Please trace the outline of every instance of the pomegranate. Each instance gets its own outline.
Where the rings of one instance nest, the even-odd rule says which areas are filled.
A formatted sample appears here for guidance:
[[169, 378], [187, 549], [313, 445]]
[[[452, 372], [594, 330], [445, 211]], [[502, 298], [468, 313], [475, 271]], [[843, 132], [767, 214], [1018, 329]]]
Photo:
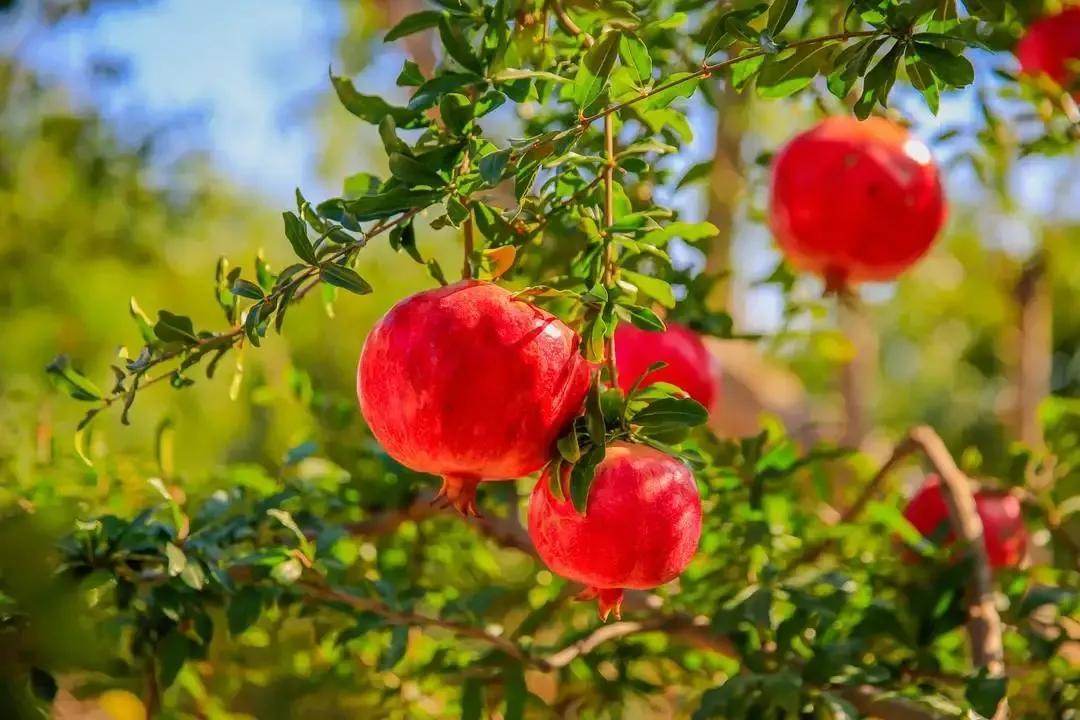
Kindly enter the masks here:
[[[975, 494], [976, 509], [983, 525], [984, 544], [992, 568], [1014, 567], [1020, 563], [1024, 555], [1027, 542], [1027, 532], [1023, 523], [1019, 498], [1002, 492], [980, 491]], [[928, 537], [933, 536], [941, 525], [950, 523], [949, 515], [939, 478], [932, 474], [905, 507], [904, 516], [919, 532]], [[948, 545], [955, 539], [951, 527], [945, 541]]]
[[902, 127], [877, 116], [861, 122], [848, 116], [831, 117], [791, 140], [776, 157], [772, 173], [770, 224], [784, 255], [796, 267], [822, 275], [830, 292], [845, 290], [850, 282], [892, 280], [928, 251], [944, 221], [945, 205], [938, 170], [927, 147]]
[[361, 411], [375, 437], [390, 456], [413, 470], [441, 475], [444, 483], [438, 495], [467, 515], [476, 514], [475, 491], [480, 481], [511, 479], [539, 470], [552, 454], [555, 441], [581, 409], [590, 381], [590, 366], [578, 352], [579, 338], [556, 317], [511, 295], [507, 290], [486, 282], [469, 280], [414, 295], [398, 303], [377, 323], [365, 341], [358, 365], [357, 390]]
[[620, 387], [627, 393], [640, 376], [654, 363], [660, 361], [667, 363], [666, 367], [648, 375], [642, 385], [647, 385], [657, 382], [666, 382], [677, 386], [707, 408], [711, 407], [717, 395], [719, 380], [718, 370], [714, 369], [714, 360], [698, 335], [687, 327], [669, 322], [665, 331], [659, 332], [646, 331], [629, 324], [623, 323], [617, 327], [615, 335], [616, 360]]
[[[1030, 76], [1046, 75], [1063, 87], [1075, 88], [1080, 76], [1076, 69], [1080, 64], [1080, 6], [1073, 6], [1053, 15], [1046, 16], [1031, 24], [1016, 47], [1016, 54], [1023, 73]], [[1073, 96], [1080, 100], [1080, 87], [1073, 91]]]
[[619, 618], [624, 588], [652, 588], [673, 580], [685, 569], [697, 548], [701, 532], [702, 512], [697, 486], [688, 467], [678, 460], [648, 446], [616, 443], [608, 447], [605, 458], [597, 468], [584, 515], [577, 513], [569, 497], [561, 501], [552, 494], [547, 471], [536, 485], [530, 498], [528, 530], [540, 557], [553, 572], [587, 586], [581, 598], [598, 598], [600, 617], [605, 620], [612, 611]]

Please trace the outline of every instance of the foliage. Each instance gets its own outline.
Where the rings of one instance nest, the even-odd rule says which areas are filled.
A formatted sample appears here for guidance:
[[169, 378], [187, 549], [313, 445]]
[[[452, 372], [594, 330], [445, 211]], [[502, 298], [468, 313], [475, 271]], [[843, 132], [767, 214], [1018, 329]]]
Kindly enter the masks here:
[[[612, 338], [619, 321], [654, 330], [673, 317], [723, 338], [735, 337], [735, 320], [709, 299], [713, 279], [672, 260], [687, 249], [707, 253], [718, 229], [658, 200], [708, 175], [673, 162], [694, 137], [686, 109], [692, 101], [716, 105], [719, 81], [768, 101], [813, 102], [828, 112], [887, 113], [891, 96], [910, 87], [936, 113], [943, 96], [976, 81], [969, 53], [1005, 52], [1038, 9], [1033, 3], [870, 0], [717, 4], [700, 0], [612, 2], [438, 0], [389, 29], [387, 42], [429, 31], [443, 47], [442, 62], [430, 73], [406, 59], [396, 83], [410, 99], [401, 103], [332, 70], [328, 81], [344, 110], [378, 130], [387, 171], [349, 175], [340, 196], [313, 202], [300, 190], [282, 217], [279, 248], [295, 256], [278, 271], [260, 253], [251, 271], [218, 259], [209, 289], [223, 324], [197, 322], [195, 312], [128, 306], [141, 346], [121, 352], [106, 374], [85, 373], [65, 354], [47, 366], [53, 384], [85, 408], [74, 443], [87, 466], [39, 470], [16, 498], [48, 506], [50, 476], [81, 476], [79, 519], [51, 549], [43, 539], [0, 565], [0, 624], [16, 649], [2, 689], [11, 707], [49, 704], [61, 678], [92, 670], [89, 687], [119, 678], [166, 717], [292, 716], [541, 717], [548, 708], [585, 717], [620, 717], [659, 703], [677, 716], [853, 718], [895, 712], [911, 717], [991, 716], [1005, 694], [1016, 717], [1062, 717], [1077, 704], [1077, 671], [1067, 655], [1078, 609], [1076, 463], [1080, 410], [1063, 393], [1043, 406], [1046, 447], [1009, 446], [981, 400], [982, 419], [955, 423], [937, 385], [913, 385], [920, 418], [936, 421], [968, 470], [1023, 496], [1029, 525], [1044, 531], [1037, 563], [998, 575], [1007, 677], [971, 661], [966, 624], [976, 553], [926, 544], [902, 517], [900, 489], [866, 453], [799, 444], [774, 421], [753, 438], [719, 438], [703, 426], [707, 411], [669, 386], [655, 385], [627, 394], [605, 388], [613, 376]], [[677, 584], [627, 599], [627, 622], [599, 627], [588, 609], [566, 604], [573, 589], [542, 568], [518, 522], [522, 503], [513, 484], [481, 492], [485, 518], [472, 524], [430, 509], [430, 483], [384, 456], [357, 421], [352, 399], [319, 389], [310, 374], [293, 366], [279, 385], [256, 378], [268, 405], [306, 418], [281, 459], [238, 452], [203, 478], [182, 477], [174, 421], [153, 422], [156, 456], [132, 471], [126, 458], [95, 451], [94, 430], [115, 409], [124, 424], [138, 423], [154, 384], [193, 394], [206, 384], [255, 395], [243, 372], [245, 352], [275, 345], [313, 293], [328, 307], [367, 302], [385, 292], [363, 261], [381, 246], [445, 284], [450, 276], [426, 240], [439, 229], [459, 230], [464, 241], [463, 275], [511, 283], [522, 301], [544, 304], [580, 333], [585, 357], [601, 366], [584, 413], [559, 442], [553, 464], [574, 464], [569, 493], [581, 508], [606, 442], [629, 437], [681, 456], [693, 466], [706, 506], [699, 556]], [[990, 188], [1025, 154], [1069, 151], [1078, 135], [1068, 94], [1001, 72], [1002, 104], [980, 99], [981, 118], [946, 140], [975, 142], [963, 155]], [[899, 310], [879, 309], [896, 342], [918, 343], [937, 323], [960, 318], [988, 338], [1003, 327], [1005, 310], [947, 291], [931, 313], [907, 318], [910, 295], [927, 292], [916, 275], [900, 288]], [[39, 601], [54, 595], [94, 620], [105, 655], [76, 658], [35, 634], [58, 612]], [[87, 487], [90, 480], [125, 475], [143, 486], [138, 511], [112, 509]], [[767, 281], [785, 289], [787, 329], [815, 321], [819, 301], [799, 305], [795, 276], [780, 266]], [[152, 209], [134, 215], [171, 225], [170, 200], [151, 193], [135, 173], [126, 179]], [[1001, 372], [966, 348], [951, 348], [950, 363], [974, 367], [968, 389]], [[503, 142], [487, 126], [515, 108], [523, 137]], [[76, 223], [45, 213], [25, 223], [44, 235]], [[122, 247], [165, 231], [117, 223]], [[74, 153], [73, 177], [117, 198]], [[14, 572], [38, 556], [60, 568], [54, 577]], [[24, 214], [5, 219], [5, 253], [26, 252], [6, 239], [23, 232]], [[832, 360], [806, 347], [794, 364], [813, 369]], [[955, 255], [976, 264], [983, 249], [968, 241]], [[87, 233], [83, 256], [99, 252], [100, 233]], [[5, 290], [43, 281], [19, 272]], [[24, 508], [4, 532], [21, 536]], [[183, 216], [208, 213], [196, 203], [178, 206]], [[231, 385], [213, 377], [224, 366], [234, 373]]]

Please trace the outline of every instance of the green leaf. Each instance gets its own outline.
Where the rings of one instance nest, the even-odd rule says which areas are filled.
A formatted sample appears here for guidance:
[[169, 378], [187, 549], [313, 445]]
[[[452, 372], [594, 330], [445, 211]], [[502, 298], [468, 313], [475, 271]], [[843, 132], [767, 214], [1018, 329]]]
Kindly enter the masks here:
[[421, 127], [427, 124], [421, 112], [412, 108], [404, 108], [392, 106], [381, 97], [365, 95], [358, 92], [350, 79], [333, 75], [331, 71], [330, 78], [340, 102], [352, 114], [369, 123], [378, 125], [385, 117], [391, 117], [398, 126], [405, 128]]
[[593, 46], [588, 50], [579, 66], [573, 88], [573, 98], [578, 107], [583, 111], [599, 98], [603, 92], [618, 57], [621, 33], [609, 30], [605, 32]]
[[379, 178], [368, 173], [361, 172], [349, 176], [344, 179], [343, 190], [345, 195], [352, 198], [370, 195], [377, 194], [382, 184]]
[[798, 6], [798, 0], [774, 0], [770, 6], [768, 14], [767, 30], [774, 36], [780, 33], [792, 18]]
[[908, 56], [906, 62], [906, 69], [908, 77], [913, 87], [920, 91], [932, 113], [936, 115], [939, 109], [940, 94], [937, 82], [928, 64], [916, 57]]
[[437, 26], [445, 14], [438, 11], [422, 11], [407, 16], [395, 25], [384, 37], [384, 42], [390, 42], [427, 29]]
[[386, 218], [406, 211], [423, 209], [441, 200], [444, 194], [442, 190], [414, 190], [403, 188], [397, 188], [387, 192], [344, 201], [343, 207], [359, 221], [365, 221]]
[[190, 644], [187, 638], [177, 630], [173, 629], [158, 643], [156, 651], [159, 681], [162, 690], [169, 688], [173, 683], [186, 660], [189, 653]]
[[261, 300], [265, 297], [264, 292], [260, 286], [250, 281], [241, 278], [235, 281], [230, 290], [235, 295], [255, 300]]
[[77, 400], [86, 401], [96, 401], [102, 399], [102, 394], [99, 388], [81, 373], [74, 369], [68, 356], [62, 354], [58, 356], [46, 367], [46, 371], [57, 386], [65, 390], [69, 396]]
[[581, 458], [581, 448], [578, 439], [576, 430], [572, 428], [566, 434], [558, 440], [557, 447], [561, 457], [570, 463], [575, 463]]
[[964, 87], [974, 82], [974, 69], [971, 63], [962, 55], [957, 55], [939, 47], [927, 43], [915, 42], [914, 47], [920, 59], [926, 63], [937, 77], [947, 84], [954, 87]]
[[229, 631], [232, 635], [237, 635], [243, 632], [256, 622], [261, 612], [262, 606], [261, 596], [256, 588], [248, 586], [243, 588], [231, 598], [226, 612]]
[[432, 278], [436, 280], [440, 285], [445, 287], [448, 283], [444, 273], [440, 265], [436, 259], [432, 258], [426, 262], [427, 269]]
[[602, 444], [593, 446], [572, 468], [569, 481], [570, 495], [573, 506], [578, 513], [585, 514], [587, 510], [587, 503], [591, 487], [594, 480], [596, 467], [603, 459], [606, 452], [605, 448]]
[[634, 424], [653, 427], [676, 425], [687, 426], [695, 426], [704, 423], [708, 418], [708, 411], [703, 405], [690, 398], [674, 398], [670, 397], [656, 400], [634, 414], [631, 419]]
[[834, 45], [809, 45], [798, 48], [790, 56], [780, 60], [774, 60], [766, 64], [758, 76], [756, 86], [759, 95], [769, 98], [777, 98], [789, 96], [808, 86], [834, 51]]
[[622, 277], [634, 285], [645, 295], [653, 299], [666, 308], [674, 309], [676, 301], [673, 291], [669, 283], [661, 279], [648, 276], [635, 272], [623, 269], [621, 273]]
[[505, 700], [505, 710], [503, 714], [504, 720], [524, 720], [525, 707], [528, 691], [526, 686], [523, 668], [519, 665], [511, 665], [505, 669], [503, 677]]
[[640, 306], [634, 306], [624, 305], [619, 308], [624, 311], [632, 324], [642, 329], [656, 332], [663, 331], [666, 326], [664, 322], [658, 315], [648, 308]]
[[306, 262], [313, 264], [317, 262], [313, 248], [307, 236], [305, 225], [298, 216], [290, 211], [285, 211], [283, 217], [286, 235], [296, 255]]
[[899, 62], [903, 54], [903, 46], [897, 41], [886, 55], [880, 59], [865, 77], [862, 94], [854, 107], [855, 114], [860, 119], [866, 119], [870, 114], [874, 106], [879, 104], [885, 106], [890, 92], [894, 83]]
[[968, 680], [965, 691], [965, 698], [971, 705], [973, 710], [981, 716], [988, 718], [993, 717], [1001, 700], [1005, 697], [1008, 679], [1002, 676], [989, 676], [985, 668], [981, 668], [976, 676]]
[[452, 132], [459, 135], [463, 134], [473, 118], [473, 103], [468, 97], [458, 93], [451, 93], [444, 96], [440, 102], [440, 115], [447, 128]]
[[417, 89], [409, 103], [408, 108], [413, 111], [422, 111], [434, 106], [444, 94], [486, 82], [483, 76], [473, 73], [445, 72], [434, 77], [427, 81]]
[[483, 73], [483, 64], [470, 46], [460, 28], [450, 22], [450, 18], [445, 15], [439, 18], [438, 25], [440, 37], [446, 53], [463, 67], [476, 73]]
[[426, 79], [423, 75], [418, 65], [410, 59], [406, 59], [404, 63], [403, 67], [396, 80], [396, 85], [403, 87], [414, 87], [422, 85]]
[[762, 55], [758, 55], [737, 63], [732, 66], [731, 73], [731, 79], [732, 87], [737, 90], [741, 90], [752, 78], [756, 76], [766, 61], [766, 56]]
[[659, 87], [665, 87], [645, 101], [646, 108], [652, 110], [667, 107], [678, 98], [691, 97], [696, 90], [701, 78], [693, 73], [685, 72], [676, 72], [665, 78]]
[[165, 310], [159, 310], [158, 319], [154, 326], [154, 331], [157, 337], [164, 342], [179, 342], [190, 344], [197, 342], [192, 320], [186, 316], [177, 315]]
[[652, 72], [653, 66], [651, 57], [645, 43], [633, 33], [623, 32], [620, 39], [619, 52], [623, 65], [633, 71], [639, 83], [643, 85], [649, 82], [652, 78]]
[[502, 179], [505, 174], [509, 159], [511, 150], [508, 148], [490, 153], [482, 157], [479, 162], [479, 173], [483, 180], [490, 185], [495, 185]]
[[464, 680], [462, 688], [461, 713], [461, 720], [482, 720], [484, 685], [479, 678], [471, 677]]
[[344, 289], [359, 295], [364, 295], [372, 292], [372, 287], [352, 269], [337, 264], [328, 264], [321, 267], [321, 279], [328, 284]]
[[403, 659], [407, 650], [409, 629], [407, 625], [397, 625], [391, 629], [390, 636], [390, 645], [380, 658], [378, 666], [379, 671], [384, 672], [391, 670]]
[[409, 156], [399, 153], [392, 153], [389, 157], [389, 168], [395, 177], [410, 185], [417, 186], [425, 186], [433, 188], [441, 187], [447, 183], [435, 170]]
[[48, 704], [52, 703], [58, 691], [58, 683], [52, 674], [38, 667], [35, 666], [30, 668], [29, 677], [29, 683], [31, 690], [36, 697], [42, 701]]

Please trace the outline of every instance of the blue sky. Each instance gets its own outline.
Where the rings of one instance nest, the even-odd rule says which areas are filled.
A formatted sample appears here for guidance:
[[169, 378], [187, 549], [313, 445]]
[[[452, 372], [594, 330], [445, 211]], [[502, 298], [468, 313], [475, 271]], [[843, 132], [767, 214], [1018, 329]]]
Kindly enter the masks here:
[[[199, 113], [184, 141], [208, 150], [216, 165], [240, 184], [258, 191], [274, 201], [288, 202], [297, 183], [316, 188], [313, 134], [298, 111], [304, 99], [326, 91], [326, 69], [331, 63], [341, 21], [338, 3], [252, 0], [161, 0], [127, 7], [117, 5], [83, 18], [65, 21], [59, 28], [36, 32], [22, 43], [24, 58], [43, 71], [63, 78], [79, 101], [96, 104], [108, 118], [122, 127], [133, 123], [147, 128], [176, 113]], [[94, 57], [127, 59], [131, 76], [105, 90], [91, 80], [90, 65]]]

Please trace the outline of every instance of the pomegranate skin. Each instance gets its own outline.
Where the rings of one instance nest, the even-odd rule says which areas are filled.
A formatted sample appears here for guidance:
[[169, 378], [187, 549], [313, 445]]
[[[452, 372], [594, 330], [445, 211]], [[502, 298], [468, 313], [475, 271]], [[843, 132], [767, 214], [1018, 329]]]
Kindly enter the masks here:
[[844, 290], [849, 283], [892, 280], [928, 252], [944, 221], [946, 209], [939, 175], [928, 148], [902, 127], [877, 116], [861, 122], [848, 116], [833, 116], [791, 140], [779, 153], [773, 165], [769, 221], [779, 246], [793, 266], [823, 276], [829, 290]]
[[361, 411], [375, 437], [390, 456], [410, 469], [443, 476], [444, 484], [440, 494], [465, 514], [476, 514], [475, 489], [479, 481], [513, 479], [539, 470], [551, 457], [555, 441], [582, 408], [590, 379], [590, 367], [578, 351], [579, 337], [556, 317], [526, 302], [513, 299], [510, 292], [491, 283], [469, 280], [410, 296], [390, 309], [366, 338], [358, 365], [357, 390]]
[[718, 395], [719, 374], [712, 356], [698, 335], [688, 327], [668, 322], [666, 330], [659, 332], [643, 330], [632, 325], [623, 323], [618, 326], [615, 333], [615, 344], [619, 386], [627, 393], [640, 376], [654, 363], [660, 361], [667, 363], [666, 367], [648, 375], [642, 385], [646, 386], [656, 382], [665, 382], [678, 386], [693, 398], [707, 408], [711, 408]]
[[[990, 564], [994, 569], [1018, 566], [1023, 559], [1027, 543], [1027, 532], [1022, 519], [1020, 499], [1006, 493], [983, 491], [975, 494], [976, 510], [983, 525], [985, 546]], [[905, 518], [922, 534], [927, 537], [933, 536], [939, 527], [950, 522], [948, 510], [939, 479], [936, 475], [931, 475], [909, 502], [904, 512]], [[945, 540], [946, 544], [950, 544], [956, 539], [951, 529]]]
[[[1015, 51], [1023, 73], [1031, 76], [1046, 75], [1063, 87], [1071, 87], [1078, 79], [1075, 71], [1071, 71], [1068, 65], [1070, 61], [1080, 62], [1080, 6], [1072, 6], [1059, 13], [1041, 18], [1030, 25], [1019, 42]], [[1075, 98], [1080, 99], [1080, 89], [1073, 92]]]
[[698, 488], [688, 467], [678, 460], [648, 446], [616, 443], [607, 448], [606, 457], [597, 468], [584, 516], [576, 512], [569, 497], [560, 501], [551, 493], [547, 470], [532, 490], [527, 528], [540, 557], [553, 572], [587, 586], [582, 598], [599, 598], [602, 620], [613, 610], [618, 618], [623, 588], [653, 588], [673, 580], [686, 568], [696, 551], [701, 533], [702, 511]]

